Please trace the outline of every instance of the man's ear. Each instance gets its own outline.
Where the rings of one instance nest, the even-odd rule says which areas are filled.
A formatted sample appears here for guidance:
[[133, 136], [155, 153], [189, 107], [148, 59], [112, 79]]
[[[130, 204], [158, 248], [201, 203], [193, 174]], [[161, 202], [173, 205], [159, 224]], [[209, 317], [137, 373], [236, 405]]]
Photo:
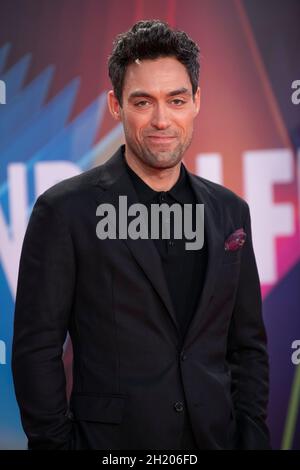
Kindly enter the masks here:
[[201, 91], [200, 87], [198, 87], [194, 96], [195, 110], [195, 118], [198, 114], [200, 109], [201, 97]]
[[120, 105], [116, 96], [115, 95], [113, 90], [110, 90], [107, 95], [107, 99], [108, 107], [113, 118], [119, 121], [121, 121], [121, 114]]

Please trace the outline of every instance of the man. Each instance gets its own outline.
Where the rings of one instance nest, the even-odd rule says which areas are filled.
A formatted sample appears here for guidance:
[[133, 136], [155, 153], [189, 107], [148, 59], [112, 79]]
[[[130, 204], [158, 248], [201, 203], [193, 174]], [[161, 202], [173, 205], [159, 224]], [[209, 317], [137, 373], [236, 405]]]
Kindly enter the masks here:
[[[230, 191], [189, 173], [181, 161], [192, 140], [193, 122], [200, 108], [198, 46], [183, 32], [175, 31], [162, 21], [141, 21], [117, 38], [109, 63], [109, 73], [114, 89], [108, 93], [108, 104], [113, 117], [124, 124], [125, 144], [105, 164], [55, 185], [38, 198], [31, 216], [22, 251], [16, 303], [13, 354], [13, 369], [16, 393], [30, 449], [264, 449], [269, 447], [268, 429], [265, 422], [268, 393], [268, 363], [258, 275], [252, 246], [249, 210], [246, 203]], [[160, 233], [158, 238], [120, 236], [120, 226], [110, 238], [104, 234], [104, 224], [112, 229], [116, 221], [126, 217], [119, 206], [120, 196], [126, 196], [127, 208], [141, 202], [148, 210], [157, 203], [193, 208], [193, 217], [197, 216], [196, 208], [204, 204], [204, 243], [201, 249], [186, 250], [187, 236], [166, 238]], [[74, 356], [72, 394], [67, 404], [62, 353], [67, 331], [71, 336]], [[110, 207], [116, 208], [117, 218], [113, 217]], [[154, 224], [151, 218], [148, 233]]]

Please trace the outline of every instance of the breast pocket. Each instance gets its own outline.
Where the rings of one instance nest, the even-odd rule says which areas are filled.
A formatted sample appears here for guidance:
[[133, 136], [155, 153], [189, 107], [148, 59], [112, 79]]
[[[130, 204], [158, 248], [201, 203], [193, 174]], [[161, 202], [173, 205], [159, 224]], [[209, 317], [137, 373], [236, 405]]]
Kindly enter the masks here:
[[224, 251], [224, 254], [222, 262], [224, 264], [240, 263], [241, 257], [242, 249], [239, 249], [235, 251]]

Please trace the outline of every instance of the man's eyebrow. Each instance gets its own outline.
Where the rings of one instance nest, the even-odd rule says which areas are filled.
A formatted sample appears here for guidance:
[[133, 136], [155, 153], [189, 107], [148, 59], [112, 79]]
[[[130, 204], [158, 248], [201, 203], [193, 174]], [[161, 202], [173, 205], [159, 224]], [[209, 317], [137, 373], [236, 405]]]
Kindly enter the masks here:
[[175, 96], [181, 94], [191, 95], [191, 94], [190, 90], [186, 89], [188, 88], [182, 87], [181, 88], [174, 90], [168, 93], [167, 96]]
[[[144, 97], [153, 98], [153, 96], [147, 92], [143, 90], [136, 90], [129, 95], [129, 99]], [[184, 87], [181, 87], [181, 88], [174, 90], [170, 91], [172, 92], [167, 93], [167, 96], [175, 96], [181, 94], [191, 95], [191, 91]]]
[[141, 97], [147, 97], [151, 98], [152, 96], [148, 93], [146, 91], [140, 90], [138, 90], [133, 92], [129, 95], [129, 99]]

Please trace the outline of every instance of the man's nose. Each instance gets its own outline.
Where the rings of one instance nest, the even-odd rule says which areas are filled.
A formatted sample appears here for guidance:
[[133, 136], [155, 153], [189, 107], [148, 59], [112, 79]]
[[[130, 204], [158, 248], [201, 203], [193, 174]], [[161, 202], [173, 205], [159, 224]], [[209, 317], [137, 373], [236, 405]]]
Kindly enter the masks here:
[[170, 124], [170, 121], [167, 110], [164, 106], [158, 105], [154, 109], [151, 122], [152, 126], [158, 129], [164, 129], [168, 128]]

